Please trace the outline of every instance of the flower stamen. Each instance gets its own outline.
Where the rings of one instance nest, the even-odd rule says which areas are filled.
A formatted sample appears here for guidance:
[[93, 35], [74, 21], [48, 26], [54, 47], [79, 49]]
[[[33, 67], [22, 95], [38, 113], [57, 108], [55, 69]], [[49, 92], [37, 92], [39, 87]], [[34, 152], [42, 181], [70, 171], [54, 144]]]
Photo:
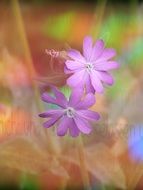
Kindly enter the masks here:
[[93, 65], [89, 63], [88, 62], [85, 66], [86, 69], [89, 74], [93, 69]]
[[69, 106], [66, 110], [65, 108], [65, 113], [69, 118], [73, 118], [75, 113], [75, 112], [74, 108], [70, 107]]

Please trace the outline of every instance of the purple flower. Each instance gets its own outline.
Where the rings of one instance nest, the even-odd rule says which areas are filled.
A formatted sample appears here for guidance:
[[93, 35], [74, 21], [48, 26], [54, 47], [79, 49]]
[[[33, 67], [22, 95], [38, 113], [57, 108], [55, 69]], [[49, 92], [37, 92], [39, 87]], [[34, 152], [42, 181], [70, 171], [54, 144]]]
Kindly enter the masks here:
[[96, 90], [96, 92], [101, 93], [103, 92], [103, 86], [102, 82], [108, 85], [112, 85], [114, 81], [113, 80], [112, 76], [107, 72], [110, 70], [115, 69], [119, 67], [118, 62], [109, 60], [116, 55], [116, 53], [114, 49], [109, 48], [105, 48], [103, 40], [97, 40], [95, 44], [93, 46], [92, 38], [88, 36], [84, 38], [83, 45], [83, 55], [78, 51], [73, 49], [69, 51], [68, 50], [68, 55], [71, 59], [66, 61], [65, 73], [68, 74], [73, 73], [73, 75], [72, 75], [68, 78], [67, 83], [70, 87], [81, 87], [81, 88], [85, 87], [88, 94], [90, 92], [95, 93]]
[[71, 95], [68, 101], [63, 94], [55, 87], [52, 88], [55, 96], [55, 98], [51, 96], [47, 93], [43, 93], [42, 98], [42, 100], [48, 103], [52, 104], [57, 105], [59, 109], [55, 109], [49, 110], [43, 113], [39, 114], [39, 116], [45, 118], [49, 118], [49, 120], [44, 123], [43, 126], [47, 128], [53, 126], [57, 121], [59, 124], [57, 128], [57, 135], [60, 136], [64, 136], [68, 131], [68, 129], [70, 134], [73, 138], [74, 137], [78, 136], [80, 132], [84, 133], [85, 134], [89, 134], [92, 130], [90, 125], [89, 122], [90, 121], [98, 120], [100, 118], [99, 114], [93, 111], [87, 109], [96, 103], [95, 102], [95, 98], [93, 94], [91, 93], [87, 94], [81, 101], [81, 99], [83, 95], [83, 90], [79, 89], [72, 91]]

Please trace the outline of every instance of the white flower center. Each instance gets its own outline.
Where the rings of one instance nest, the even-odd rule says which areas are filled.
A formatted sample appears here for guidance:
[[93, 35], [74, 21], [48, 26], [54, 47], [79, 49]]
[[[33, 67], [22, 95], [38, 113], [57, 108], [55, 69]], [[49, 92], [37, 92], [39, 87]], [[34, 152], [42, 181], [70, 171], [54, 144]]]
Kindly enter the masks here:
[[86, 63], [85, 67], [88, 73], [90, 73], [93, 69], [93, 65], [90, 63]]
[[75, 112], [74, 108], [70, 107], [69, 106], [66, 110], [65, 108], [65, 113], [68, 117], [73, 118], [75, 113]]

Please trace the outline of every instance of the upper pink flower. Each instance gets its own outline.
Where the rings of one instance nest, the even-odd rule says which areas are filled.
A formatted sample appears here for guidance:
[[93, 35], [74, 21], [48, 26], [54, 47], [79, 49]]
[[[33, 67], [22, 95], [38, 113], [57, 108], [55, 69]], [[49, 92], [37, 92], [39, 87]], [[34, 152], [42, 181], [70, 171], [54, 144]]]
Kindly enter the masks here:
[[67, 74], [74, 73], [67, 80], [67, 84], [72, 87], [79, 87], [86, 88], [86, 92], [89, 93], [89, 92], [96, 93], [94, 92], [102, 93], [103, 91], [103, 83], [110, 85], [112, 85], [114, 81], [113, 80], [112, 76], [108, 73], [109, 70], [116, 69], [120, 66], [119, 65], [116, 61], [112, 61], [111, 58], [112, 58], [116, 55], [116, 51], [113, 49], [109, 48], [105, 48], [103, 40], [97, 40], [95, 44], [93, 44], [92, 38], [88, 36], [84, 38], [83, 45], [83, 56], [79, 51], [72, 49], [68, 51], [68, 55], [71, 59], [66, 61], [65, 73]]

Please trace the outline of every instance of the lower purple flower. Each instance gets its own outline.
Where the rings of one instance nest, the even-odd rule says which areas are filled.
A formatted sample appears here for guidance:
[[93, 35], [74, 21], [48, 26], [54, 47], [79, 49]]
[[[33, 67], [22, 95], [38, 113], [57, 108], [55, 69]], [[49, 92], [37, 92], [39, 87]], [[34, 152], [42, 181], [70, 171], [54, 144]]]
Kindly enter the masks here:
[[89, 134], [90, 133], [92, 129], [90, 125], [89, 121], [94, 121], [99, 120], [100, 117], [98, 113], [87, 109], [93, 105], [94, 105], [95, 101], [95, 96], [91, 93], [87, 94], [82, 100], [83, 92], [81, 89], [77, 89], [73, 91], [72, 92], [70, 97], [68, 101], [63, 93], [62, 93], [55, 87], [52, 88], [55, 96], [55, 98], [51, 96], [47, 93], [42, 94], [42, 100], [48, 103], [57, 105], [60, 109], [55, 109], [49, 110], [43, 113], [39, 114], [39, 116], [45, 118], [49, 118], [49, 120], [44, 123], [43, 126], [47, 128], [51, 127], [52, 126], [56, 123], [60, 123], [59, 124], [57, 128], [57, 135], [60, 136], [64, 136], [69, 130], [70, 136], [74, 137], [78, 136], [81, 132], [85, 134]]

